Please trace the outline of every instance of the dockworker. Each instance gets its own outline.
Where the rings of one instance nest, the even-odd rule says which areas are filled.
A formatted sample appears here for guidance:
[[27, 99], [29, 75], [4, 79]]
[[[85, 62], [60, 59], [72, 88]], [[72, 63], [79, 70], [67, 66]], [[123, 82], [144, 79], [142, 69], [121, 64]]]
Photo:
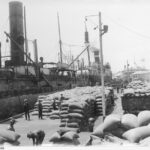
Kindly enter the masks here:
[[93, 139], [91, 135], [90, 138], [88, 141], [85, 146], [91, 146], [93, 141]]
[[10, 118], [10, 123], [8, 127], [8, 130], [13, 131], [15, 132], [14, 125], [16, 122], [14, 118], [12, 118], [14, 117]]
[[89, 131], [92, 132], [93, 132], [94, 122], [94, 118], [89, 118], [88, 122], [89, 124]]
[[30, 120], [29, 107], [28, 100], [26, 98], [24, 101], [24, 108], [25, 118], [26, 120]]
[[56, 105], [56, 99], [54, 97], [53, 104], [53, 110], [57, 110]]
[[43, 119], [42, 111], [43, 107], [41, 101], [39, 99], [38, 107], [39, 119]]
[[59, 104], [59, 110], [61, 110], [61, 104], [62, 104], [64, 99], [65, 99], [63, 95], [64, 94], [61, 94]]
[[27, 135], [27, 136], [30, 140], [31, 138], [33, 142], [33, 145], [41, 145], [43, 141], [45, 136], [45, 132], [43, 130], [40, 130], [32, 132], [30, 131]]

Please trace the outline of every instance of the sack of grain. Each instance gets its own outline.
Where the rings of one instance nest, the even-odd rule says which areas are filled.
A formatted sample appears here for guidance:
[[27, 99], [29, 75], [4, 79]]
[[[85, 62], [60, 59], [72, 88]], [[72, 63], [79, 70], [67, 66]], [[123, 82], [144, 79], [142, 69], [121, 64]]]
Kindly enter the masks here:
[[103, 125], [104, 123], [104, 131], [111, 131], [119, 127], [121, 123], [121, 117], [120, 116], [115, 114], [110, 114], [112, 115], [108, 115], [105, 119]]
[[20, 135], [15, 132], [8, 130], [1, 130], [0, 133], [0, 137], [1, 137], [5, 139], [9, 142], [13, 142], [17, 141], [20, 137]]
[[79, 128], [79, 124], [75, 122], [71, 122], [73, 123], [67, 123], [67, 127], [78, 128]]
[[42, 114], [43, 116], [47, 116], [47, 117], [51, 116], [51, 113], [49, 112], [43, 112]]
[[61, 111], [68, 111], [68, 108], [70, 107], [61, 107]]
[[96, 104], [96, 106], [102, 106], [102, 102], [97, 101]]
[[81, 119], [76, 118], [72, 118], [68, 120], [68, 123], [76, 122], [79, 123], [81, 122]]
[[63, 133], [62, 140], [65, 141], [72, 141], [76, 138], [79, 138], [79, 136], [76, 132], [70, 131], [68, 133], [67, 131], [64, 135]]
[[68, 107], [69, 106], [68, 103], [62, 103], [61, 106], [64, 107]]
[[144, 126], [149, 124], [150, 122], [150, 111], [146, 110], [141, 112], [138, 114], [138, 125], [140, 126]]
[[14, 141], [16, 142], [6, 142], [2, 145], [5, 147], [10, 146], [16, 146], [20, 145], [20, 142], [18, 141]]
[[52, 115], [51, 114], [50, 119], [59, 119], [61, 117], [57, 115]]
[[59, 115], [59, 111], [58, 110], [52, 111], [51, 115], [52, 114], [53, 115]]
[[126, 129], [130, 129], [138, 127], [138, 119], [136, 115], [132, 114], [126, 114], [122, 116], [121, 121], [121, 126], [125, 128]]
[[96, 95], [96, 99], [101, 99], [102, 97], [102, 95]]
[[59, 132], [55, 132], [51, 137], [49, 141], [50, 142], [55, 142], [53, 143], [58, 142], [61, 140], [61, 136], [60, 136]]
[[69, 105], [69, 109], [83, 109], [83, 108], [82, 104], [78, 103], [70, 103]]
[[83, 110], [79, 109], [69, 109], [69, 113], [76, 113], [83, 114]]
[[50, 111], [47, 109], [43, 109], [42, 112], [44, 113], [48, 113]]
[[6, 139], [2, 137], [0, 137], [0, 144], [4, 144], [2, 143], [6, 142]]
[[32, 112], [33, 117], [34, 116], [37, 116], [38, 115], [38, 111], [36, 111]]
[[70, 118], [75, 118], [82, 119], [83, 117], [83, 115], [78, 113], [69, 113], [68, 116]]
[[104, 124], [103, 123], [101, 124], [95, 129], [94, 130], [92, 134], [93, 135], [97, 136], [101, 138], [104, 137], [104, 131], [103, 133], [104, 128]]
[[150, 137], [148, 137], [144, 139], [139, 142], [140, 144], [140, 146], [150, 146]]
[[79, 133], [79, 129], [77, 128], [63, 127], [62, 127], [56, 132], [59, 132], [61, 136], [65, 133], [69, 131], [73, 131], [74, 132]]
[[108, 132], [115, 136], [121, 138], [122, 138], [122, 136], [127, 130], [126, 129], [122, 127], [117, 127], [119, 128], [114, 128], [116, 129], [112, 130]]
[[62, 119], [64, 119], [68, 118], [68, 114], [64, 114], [60, 115], [61, 120]]
[[61, 119], [61, 122], [68, 122], [68, 118], [66, 119]]
[[64, 110], [60, 112], [60, 115], [68, 114], [68, 111]]
[[67, 125], [67, 123], [65, 122], [61, 122], [59, 126], [60, 127], [66, 127]]
[[139, 127], [132, 129], [129, 130], [122, 135], [122, 137], [126, 139], [131, 142], [136, 143], [137, 143], [141, 140], [145, 138], [150, 136], [150, 127], [146, 126], [142, 126], [144, 127]]

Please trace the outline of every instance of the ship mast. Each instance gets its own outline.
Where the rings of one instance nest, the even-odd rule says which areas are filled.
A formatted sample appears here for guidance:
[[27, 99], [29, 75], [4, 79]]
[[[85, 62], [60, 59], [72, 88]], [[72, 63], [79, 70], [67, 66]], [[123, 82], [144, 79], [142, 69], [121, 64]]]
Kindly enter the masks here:
[[[25, 38], [25, 51], [27, 55], [28, 53], [28, 45], [27, 36], [26, 23], [26, 9], [24, 5], [24, 28], [25, 36], [24, 34]], [[28, 60], [26, 56], [26, 63], [28, 63]]]
[[59, 39], [60, 53], [60, 59], [61, 65], [63, 63], [62, 54], [62, 43], [61, 38], [60, 27], [59, 14], [57, 12], [58, 25]]

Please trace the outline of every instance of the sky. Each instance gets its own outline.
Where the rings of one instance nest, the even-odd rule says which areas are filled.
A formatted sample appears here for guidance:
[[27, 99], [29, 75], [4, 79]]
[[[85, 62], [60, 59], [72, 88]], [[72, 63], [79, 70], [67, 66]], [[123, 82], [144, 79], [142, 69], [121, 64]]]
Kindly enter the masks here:
[[[130, 67], [139, 66], [144, 66], [148, 69], [150, 69], [150, 18], [149, 20], [150, 12], [150, 1], [146, 0], [20, 0], [26, 8], [27, 32], [27, 36], [29, 40], [29, 46], [32, 57], [33, 57], [33, 51], [32, 44], [31, 40], [37, 39], [38, 50], [39, 54], [37, 55], [44, 57], [44, 60], [48, 62], [58, 62], [59, 44], [58, 28], [57, 19], [57, 12], [59, 13], [61, 33], [61, 37], [63, 45], [63, 52], [65, 56], [71, 53], [76, 57], [84, 48], [84, 38], [85, 26], [84, 22], [85, 16], [96, 15], [95, 17], [88, 17], [86, 23], [89, 34], [89, 40], [91, 45], [99, 49], [100, 46], [99, 41], [99, 31], [94, 29], [98, 24], [98, 13], [101, 12], [102, 20], [102, 25], [108, 25], [108, 32], [103, 35], [102, 39], [103, 43], [103, 47], [104, 63], [109, 62], [114, 73], [124, 69], [124, 65], [128, 62], [130, 65]], [[10, 0], [0, 0], [0, 40], [2, 43], [2, 54], [7, 55], [9, 48], [9, 43], [6, 43], [6, 36], [4, 35], [4, 31], [9, 32], [9, 15], [8, 4]], [[85, 63], [87, 63], [87, 53], [85, 53], [80, 57], [85, 59]], [[93, 54], [90, 50], [91, 60], [93, 62]]]

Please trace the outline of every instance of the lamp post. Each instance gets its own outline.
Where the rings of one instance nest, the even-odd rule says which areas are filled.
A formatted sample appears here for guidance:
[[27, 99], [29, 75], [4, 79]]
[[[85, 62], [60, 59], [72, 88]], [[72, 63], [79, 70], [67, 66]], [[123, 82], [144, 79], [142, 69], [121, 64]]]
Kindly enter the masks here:
[[102, 35], [108, 31], [108, 26], [106, 25], [103, 26], [103, 30], [102, 27], [101, 18], [101, 14], [99, 11], [99, 36], [100, 50], [100, 61], [101, 59], [100, 63], [101, 75], [101, 82], [102, 90], [101, 88], [102, 92], [102, 98], [103, 112], [103, 120], [105, 118], [106, 114], [105, 95], [104, 79], [104, 72], [103, 61], [103, 57], [102, 42]]
[[108, 30], [108, 26], [106, 25], [104, 25], [102, 29], [101, 17], [101, 13], [100, 11], [98, 15], [94, 15], [86, 16], [87, 19], [87, 17], [91, 17], [98, 16], [99, 18], [99, 27], [97, 25], [94, 29], [94, 30], [98, 28], [97, 27], [99, 28], [99, 37], [100, 49], [100, 61], [101, 59], [100, 63], [101, 75], [101, 82], [102, 90], [101, 88], [102, 92], [102, 99], [103, 113], [103, 119], [104, 119], [106, 115], [106, 111], [104, 110], [106, 110], [105, 101], [105, 94], [104, 79], [104, 74], [103, 61], [103, 57], [102, 42], [102, 35], [106, 33]]

